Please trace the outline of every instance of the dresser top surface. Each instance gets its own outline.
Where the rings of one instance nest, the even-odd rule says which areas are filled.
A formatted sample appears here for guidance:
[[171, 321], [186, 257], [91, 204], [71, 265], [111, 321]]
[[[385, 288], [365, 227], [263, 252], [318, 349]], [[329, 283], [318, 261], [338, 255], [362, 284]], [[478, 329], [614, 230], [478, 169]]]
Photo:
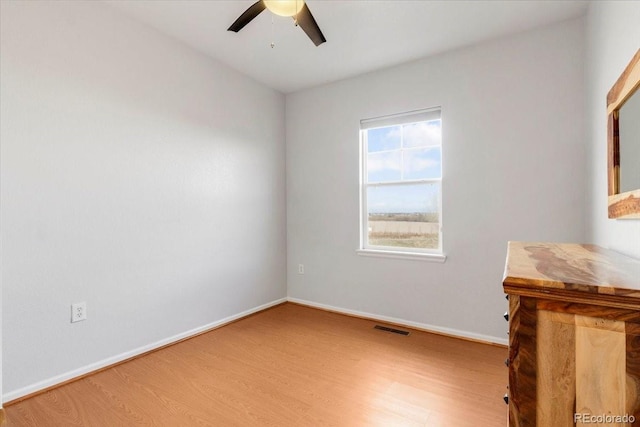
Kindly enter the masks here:
[[523, 242], [509, 242], [503, 283], [505, 288], [542, 291], [552, 293], [557, 290], [581, 293], [601, 294], [636, 299], [640, 302], [640, 261], [596, 245], [581, 244]]

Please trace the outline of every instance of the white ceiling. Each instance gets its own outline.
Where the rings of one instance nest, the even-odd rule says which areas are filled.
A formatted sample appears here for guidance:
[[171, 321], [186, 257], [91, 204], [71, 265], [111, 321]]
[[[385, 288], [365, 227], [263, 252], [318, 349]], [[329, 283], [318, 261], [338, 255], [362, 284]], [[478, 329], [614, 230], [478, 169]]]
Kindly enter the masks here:
[[[307, 0], [307, 4], [327, 39], [325, 43], [316, 48], [300, 28], [295, 27], [292, 19], [275, 16], [265, 10], [237, 34], [226, 30], [245, 9], [253, 4], [256, 0], [162, 0], [106, 0], [108, 4], [257, 80], [283, 93], [287, 93], [383, 68], [502, 36], [565, 20], [585, 14], [588, 4], [587, 0], [575, 1], [504, 1], [348, 0]], [[274, 40], [275, 48], [269, 47]]]

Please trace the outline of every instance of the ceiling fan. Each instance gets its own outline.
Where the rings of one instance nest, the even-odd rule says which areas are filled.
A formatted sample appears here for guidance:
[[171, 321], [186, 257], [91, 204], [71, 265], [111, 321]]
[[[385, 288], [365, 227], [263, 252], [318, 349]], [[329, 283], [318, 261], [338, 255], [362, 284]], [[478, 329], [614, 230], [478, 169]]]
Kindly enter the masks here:
[[317, 23], [311, 13], [304, 0], [259, 0], [247, 9], [228, 29], [228, 31], [238, 32], [250, 22], [266, 8], [275, 14], [282, 16], [292, 16], [297, 26], [300, 26], [303, 30], [316, 46], [326, 42], [325, 38]]

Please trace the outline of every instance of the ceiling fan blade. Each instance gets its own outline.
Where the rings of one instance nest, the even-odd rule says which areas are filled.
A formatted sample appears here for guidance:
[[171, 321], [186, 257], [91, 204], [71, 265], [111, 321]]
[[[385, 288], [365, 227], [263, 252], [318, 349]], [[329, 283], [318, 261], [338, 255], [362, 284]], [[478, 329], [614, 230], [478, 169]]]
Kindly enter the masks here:
[[243, 28], [265, 9], [266, 7], [263, 1], [259, 0], [247, 9], [227, 30], [237, 32]]
[[303, 30], [316, 46], [318, 46], [326, 41], [324, 36], [317, 23], [311, 13], [309, 9], [305, 3], [300, 11], [297, 15], [297, 23]]

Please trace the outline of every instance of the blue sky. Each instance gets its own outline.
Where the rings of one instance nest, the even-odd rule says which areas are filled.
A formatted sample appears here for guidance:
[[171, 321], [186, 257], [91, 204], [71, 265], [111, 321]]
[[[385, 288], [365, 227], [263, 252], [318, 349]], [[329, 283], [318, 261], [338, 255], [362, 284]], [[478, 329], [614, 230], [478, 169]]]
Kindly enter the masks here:
[[[441, 150], [441, 120], [371, 129], [367, 130], [367, 178], [370, 183], [440, 178], [442, 173]], [[389, 186], [369, 186], [367, 194], [369, 213], [379, 213], [438, 212], [439, 184], [421, 183]]]

